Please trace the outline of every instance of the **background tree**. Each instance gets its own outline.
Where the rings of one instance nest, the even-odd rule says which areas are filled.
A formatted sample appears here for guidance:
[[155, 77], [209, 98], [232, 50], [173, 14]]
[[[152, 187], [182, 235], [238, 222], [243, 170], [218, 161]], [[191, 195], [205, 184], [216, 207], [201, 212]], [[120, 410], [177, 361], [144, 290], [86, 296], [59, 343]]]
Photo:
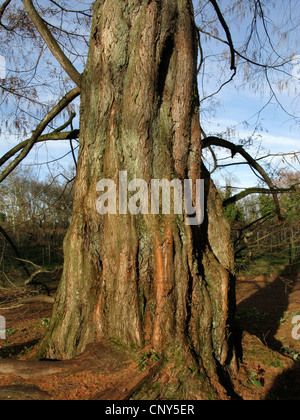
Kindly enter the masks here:
[[[24, 167], [19, 166], [0, 186], [0, 210], [2, 215], [1, 226], [3, 230], [13, 242], [14, 246], [7, 246], [7, 236], [3, 235], [0, 240], [1, 266], [4, 283], [6, 275], [11, 275], [11, 269], [19, 265], [15, 258], [31, 261], [36, 264], [50, 267], [53, 265], [62, 264], [63, 260], [62, 243], [71, 219], [73, 195], [72, 171], [67, 171], [62, 175], [58, 174], [50, 180], [39, 180], [36, 174]], [[27, 263], [27, 277], [32, 267]], [[22, 279], [24, 274], [22, 269]]]
[[[225, 197], [223, 203], [225, 206], [225, 212], [232, 226], [232, 237], [235, 245], [236, 259], [236, 268], [245, 272], [249, 269], [249, 265], [255, 265], [255, 272], [261, 274], [264, 272], [269, 273], [270, 271], [279, 272], [290, 272], [298, 270], [299, 266], [299, 246], [300, 242], [299, 233], [299, 173], [290, 171], [287, 169], [279, 171], [278, 176], [273, 182], [279, 191], [281, 188], [282, 193], [279, 197], [280, 211], [283, 219], [279, 221], [272, 196], [263, 189], [264, 193], [259, 195], [260, 188], [257, 189], [257, 194], [232, 204], [226, 205], [229, 199]], [[237, 213], [237, 204], [244, 217], [242, 221], [240, 218], [240, 223], [236, 223], [235, 217]], [[221, 197], [225, 193], [221, 190]], [[231, 188], [226, 187], [226, 191]]]

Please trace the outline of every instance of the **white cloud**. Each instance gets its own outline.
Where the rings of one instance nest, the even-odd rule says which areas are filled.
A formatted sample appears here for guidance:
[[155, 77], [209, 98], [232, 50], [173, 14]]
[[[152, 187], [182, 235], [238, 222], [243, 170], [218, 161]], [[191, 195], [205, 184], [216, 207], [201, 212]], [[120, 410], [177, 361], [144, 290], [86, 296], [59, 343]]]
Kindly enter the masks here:
[[272, 148], [280, 148], [281, 153], [295, 151], [300, 151], [300, 137], [299, 139], [288, 137], [280, 136], [276, 136], [269, 134], [263, 133], [262, 135], [262, 139], [263, 145], [268, 145]]

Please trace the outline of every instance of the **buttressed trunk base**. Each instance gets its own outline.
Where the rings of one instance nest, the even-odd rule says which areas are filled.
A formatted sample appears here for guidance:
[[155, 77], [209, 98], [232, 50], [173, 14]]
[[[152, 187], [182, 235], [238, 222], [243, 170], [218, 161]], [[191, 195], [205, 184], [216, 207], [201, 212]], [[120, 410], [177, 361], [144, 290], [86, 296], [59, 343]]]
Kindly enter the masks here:
[[[233, 361], [233, 346], [230, 340], [232, 318], [235, 300], [233, 275], [234, 265], [229, 226], [225, 220], [221, 202], [213, 184], [201, 162], [201, 141], [199, 119], [199, 101], [197, 87], [197, 37], [191, 0], [136, 1], [98, 0], [95, 3], [89, 57], [82, 83], [80, 150], [72, 221], [64, 244], [65, 266], [48, 335], [43, 344], [46, 357], [64, 359], [72, 358], [83, 351], [88, 343], [104, 339], [117, 339], [125, 345], [151, 349], [157, 353], [167, 355], [179, 350], [206, 372], [214, 372]], [[119, 171], [127, 171], [129, 180], [139, 178], [148, 182], [152, 179], [206, 179], [206, 203], [204, 224], [196, 227], [185, 225], [185, 215], [99, 215], [96, 210], [96, 187], [99, 180], [107, 178], [118, 184]]]

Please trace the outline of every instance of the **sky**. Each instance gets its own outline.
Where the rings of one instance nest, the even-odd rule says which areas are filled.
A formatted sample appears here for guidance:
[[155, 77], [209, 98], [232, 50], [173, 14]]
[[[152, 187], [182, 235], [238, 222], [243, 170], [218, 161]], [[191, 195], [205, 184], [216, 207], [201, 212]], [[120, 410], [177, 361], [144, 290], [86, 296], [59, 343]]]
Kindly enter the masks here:
[[[253, 137], [253, 145], [247, 149], [253, 157], [259, 157], [276, 154], [300, 152], [300, 145], [299, 126], [275, 103], [268, 106], [260, 115], [258, 120], [257, 112], [264, 106], [266, 99], [259, 96], [255, 96], [251, 91], [238, 92], [234, 92], [229, 88], [225, 88], [222, 95], [221, 106], [216, 109], [216, 113], [213, 118], [205, 119], [206, 133], [224, 132], [228, 127], [237, 128], [236, 140]], [[239, 188], [249, 187], [257, 185], [259, 180], [247, 165], [243, 166], [229, 167], [219, 172], [213, 174], [213, 178], [218, 185], [225, 185], [227, 179], [232, 179], [232, 184]], [[289, 168], [289, 170], [300, 170], [299, 163], [293, 155], [284, 158], [273, 156], [266, 160], [266, 163], [271, 161], [274, 168]], [[281, 100], [289, 111], [291, 108], [289, 105], [291, 97], [287, 96]], [[220, 158], [230, 156], [230, 152], [222, 151], [216, 152]], [[244, 160], [238, 156], [233, 159], [229, 159], [226, 163], [240, 162]], [[299, 101], [294, 108], [295, 115], [300, 115], [300, 105]], [[244, 120], [249, 123], [249, 128], [243, 125]], [[235, 135], [230, 141], [236, 142]], [[254, 131], [253, 127], [258, 125], [258, 129]], [[298, 82], [300, 85], [300, 76]]]
[[[289, 85], [283, 91], [276, 88], [276, 93], [280, 99], [280, 107], [274, 98], [269, 105], [257, 114], [271, 98], [268, 90], [251, 88], [243, 82], [241, 76], [237, 76], [235, 82], [224, 87], [216, 98], [218, 102], [210, 113], [200, 108], [200, 122], [208, 135], [224, 134], [228, 128], [235, 131], [230, 140], [236, 143], [252, 137], [253, 143], [248, 150], [256, 157], [272, 154], [300, 152], [299, 126], [288, 113], [300, 117], [300, 49], [295, 51], [295, 59], [292, 70], [292, 78], [289, 78]], [[26, 168], [31, 168], [42, 177], [46, 177], [49, 172], [49, 168], [54, 168], [56, 172], [74, 165], [68, 141], [56, 141], [37, 145], [23, 163]], [[227, 178], [237, 188], [245, 188], [257, 185], [259, 181], [249, 167], [239, 165], [229, 167], [213, 174], [213, 178], [218, 186], [224, 186]], [[218, 63], [209, 59], [210, 45], [204, 45], [207, 51], [205, 89], [206, 93], [214, 92], [217, 81], [213, 77], [218, 73], [223, 73], [225, 68], [218, 68]], [[24, 140], [24, 137], [10, 135], [0, 136], [0, 155], [4, 154], [20, 141]], [[300, 170], [299, 162], [287, 157], [285, 161], [280, 157], [274, 157], [266, 162], [272, 162], [272, 168], [288, 167], [292, 170]], [[235, 44], [239, 45], [242, 29], [232, 25], [232, 34]], [[222, 159], [230, 157], [230, 153], [224, 150], [216, 150], [218, 157]], [[300, 0], [291, 0], [294, 4], [294, 12], [300, 16]], [[242, 162], [241, 158], [237, 157], [233, 160], [227, 159], [224, 163]], [[224, 45], [216, 47], [217, 54], [221, 54], [224, 49]], [[206, 163], [211, 162], [209, 153], [205, 153]], [[277, 11], [271, 12], [270, 19], [275, 19]], [[222, 0], [223, 5], [230, 4], [230, 0]], [[53, 162], [63, 155], [64, 159], [59, 162]], [[203, 80], [199, 77], [199, 87]], [[299, 31], [291, 38], [298, 36]], [[225, 36], [221, 32], [219, 36]], [[281, 107], [285, 107], [286, 113]], [[78, 125], [78, 119], [74, 125]], [[200, 88], [200, 98], [202, 93]], [[208, 105], [204, 103], [204, 108]]]
[[[251, 146], [247, 149], [253, 156], [258, 158], [270, 154], [275, 154], [300, 152], [300, 140], [299, 136], [300, 118], [300, 0], [275, 0], [272, 7], [267, 11], [267, 24], [272, 44], [271, 48], [262, 25], [257, 24], [257, 32], [263, 41], [261, 45], [255, 37], [253, 43], [256, 48], [252, 48], [258, 58], [261, 52], [260, 61], [269, 65], [276, 63], [278, 57], [274, 50], [278, 51], [280, 55], [286, 57], [293, 52], [294, 56], [292, 61], [286, 68], [290, 74], [280, 72], [268, 71], [268, 75], [276, 96], [273, 97], [265, 78], [264, 69], [254, 68], [248, 69], [242, 61], [238, 60], [238, 71], [233, 82], [227, 85], [218, 93], [216, 102], [212, 113], [202, 112], [200, 121], [207, 135], [218, 135], [237, 144], [242, 143], [251, 137]], [[223, 58], [220, 64], [213, 54], [216, 51], [222, 59], [227, 46], [214, 40], [208, 44], [204, 43], [203, 47], [205, 59], [205, 73], [209, 76], [199, 78], [199, 84], [203, 83], [203, 91], [208, 97], [211, 92], [215, 92], [220, 84], [218, 72], [224, 74], [223, 82], [230, 78], [229, 63], [230, 54], [227, 50], [228, 64]], [[258, 185], [259, 180], [248, 166], [238, 165], [229, 167], [216, 172], [211, 176], [219, 186], [224, 186], [228, 180], [238, 188], [252, 187]], [[232, 12], [226, 18], [235, 48], [239, 49], [248, 37], [251, 26], [251, 20], [245, 18], [242, 23]], [[293, 171], [300, 171], [300, 165], [293, 155], [285, 158], [279, 157], [271, 157], [265, 161], [266, 166], [271, 163], [271, 171], [280, 168], [286, 168]], [[211, 32], [216, 33], [219, 38], [226, 39], [225, 33], [221, 27], [215, 29], [207, 24]], [[221, 0], [222, 10], [234, 4], [234, 0]], [[230, 152], [217, 150], [217, 156], [221, 158], [230, 157]], [[229, 159], [223, 163], [231, 163], [244, 161], [239, 156], [234, 159]], [[287, 34], [286, 40], [277, 36], [279, 30]], [[243, 75], [249, 72], [252, 76], [249, 82]], [[289, 21], [290, 12], [295, 18], [294, 24]], [[251, 58], [251, 43], [247, 51]], [[206, 155], [211, 164], [209, 151]], [[232, 133], [227, 139], [228, 131]]]

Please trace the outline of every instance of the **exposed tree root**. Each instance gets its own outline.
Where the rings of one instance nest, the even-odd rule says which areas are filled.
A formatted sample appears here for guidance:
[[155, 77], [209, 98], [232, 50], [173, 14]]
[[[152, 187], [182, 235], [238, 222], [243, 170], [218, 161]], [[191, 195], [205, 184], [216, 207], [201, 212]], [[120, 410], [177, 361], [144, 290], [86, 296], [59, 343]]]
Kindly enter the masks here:
[[28, 304], [40, 303], [53, 304], [54, 304], [55, 300], [55, 298], [50, 296], [34, 296], [36, 297], [31, 297], [18, 300], [18, 302], [14, 305], [7, 307], [0, 307], [1, 311], [3, 311], [15, 309]]
[[[87, 399], [104, 400], [125, 400], [130, 398], [134, 393], [138, 392], [145, 383], [151, 380], [158, 371], [161, 365], [160, 361], [148, 360], [141, 370], [137, 357], [133, 358], [130, 352], [105, 343], [99, 343], [91, 346], [85, 353], [73, 360], [61, 361], [29, 361], [0, 360], [0, 382], [7, 384], [7, 379], [12, 378], [12, 383], [7, 386], [0, 388], [0, 399], [55, 399], [56, 395], [43, 393], [40, 388], [32, 387], [33, 384], [54, 383], [59, 383], [60, 393], [63, 393], [64, 387], [68, 390], [70, 387], [70, 377], [75, 378], [80, 374], [85, 379], [90, 377], [93, 378], [99, 376], [98, 383], [102, 383], [97, 393], [97, 387], [92, 388], [95, 392]], [[21, 387], [13, 387], [16, 381]]]
[[112, 370], [116, 367], [117, 362], [125, 362], [126, 358], [106, 344], [100, 343], [94, 345], [90, 345], [87, 351], [80, 356], [72, 360], [60, 361], [29, 361], [7, 360], [0, 360], [0, 375], [12, 375], [24, 378], [35, 378], [56, 375], [80, 372], [85, 370], [94, 371], [104, 371], [108, 364], [108, 356], [110, 355], [111, 359], [110, 359]]
[[23, 305], [27, 304], [40, 303], [54, 304], [55, 300], [55, 298], [51, 296], [35, 296], [37, 297], [33, 297], [22, 299], [18, 302]]
[[[75, 359], [63, 361], [24, 361], [0, 360], [0, 382], [7, 386], [0, 388], [0, 399], [42, 399], [58, 399], [69, 392], [70, 387], [77, 388], [73, 381], [81, 378], [89, 383], [89, 390], [85, 389], [84, 399], [102, 400], [157, 399], [185, 399], [194, 400], [217, 399], [230, 399], [225, 390], [220, 384], [218, 375], [195, 369], [191, 356], [182, 352], [181, 356], [161, 358], [151, 357], [144, 359], [136, 353], [103, 342], [94, 345], [90, 345], [85, 353]], [[97, 386], [90, 386], [95, 377]], [[46, 384], [53, 384], [49, 389]], [[76, 386], [81, 387], [82, 381]], [[13, 387], [21, 384], [21, 387]], [[6, 380], [12, 378], [11, 382]]]
[[14, 401], [21, 400], [49, 400], [50, 396], [47, 392], [40, 390], [37, 386], [31, 385], [25, 385], [15, 385], [4, 387], [0, 387], [0, 401], [10, 400]]

